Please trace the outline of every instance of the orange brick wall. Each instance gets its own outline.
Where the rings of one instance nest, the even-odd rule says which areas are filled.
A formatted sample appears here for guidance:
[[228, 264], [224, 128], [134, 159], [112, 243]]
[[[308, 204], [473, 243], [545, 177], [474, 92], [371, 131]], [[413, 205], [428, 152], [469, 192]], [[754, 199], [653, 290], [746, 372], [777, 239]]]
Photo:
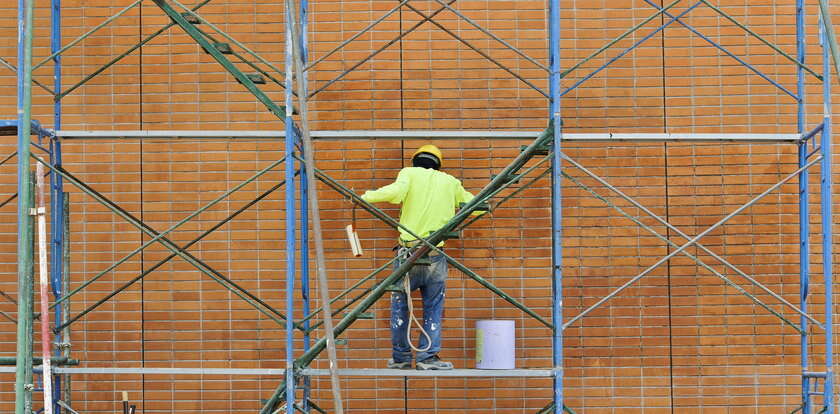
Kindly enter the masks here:
[[[799, 342], [795, 331], [688, 258], [679, 255], [564, 332], [566, 403], [578, 413], [771, 413], [792, 411], [799, 405]], [[792, 99], [675, 23], [562, 98], [565, 132], [795, 133], [795, 106]], [[546, 124], [547, 102], [543, 95], [427, 22], [312, 98], [309, 109], [314, 130], [389, 129], [454, 129], [541, 130]], [[284, 329], [181, 259], [174, 259], [71, 326], [72, 353], [86, 367], [284, 368]], [[173, 27], [63, 99], [63, 129], [273, 129], [284, 127], [177, 27]], [[794, 145], [742, 144], [609, 144], [571, 143], [564, 152], [688, 234], [696, 235], [797, 168]], [[284, 155], [280, 140], [72, 141], [64, 141], [65, 168], [161, 232]], [[571, 180], [564, 181], [564, 317], [571, 318], [673, 250]], [[551, 314], [549, 182], [545, 177], [447, 244], [449, 254], [548, 319]], [[165, 375], [73, 375], [72, 406], [81, 413], [118, 412], [120, 391], [127, 391], [141, 413], [255, 412], [279, 383], [280, 377]], [[551, 382], [544, 379], [395, 379], [343, 378], [345, 408], [352, 413], [532, 413], [549, 403]], [[702, 243], [792, 302], [798, 303], [798, 244], [797, 185], [793, 181], [703, 239]], [[189, 249], [197, 257], [285, 314], [285, 211], [282, 191], [274, 193]], [[473, 368], [476, 320], [515, 319], [518, 368], [547, 368], [551, 362], [550, 331], [453, 269], [448, 284], [443, 356], [460, 368]], [[150, 238], [69, 184], [71, 204], [71, 285], [79, 286]], [[390, 258], [395, 232], [360, 210], [356, 217], [366, 256], [351, 258], [342, 228], [351, 221], [351, 205], [327, 187], [319, 186], [331, 294], [338, 294]], [[561, 68], [568, 69], [655, 11], [643, 1], [563, 0]], [[389, 183], [421, 140], [391, 141], [318, 141], [315, 154], [318, 167], [357, 192]], [[213, 0], [200, 14], [283, 69], [284, 11], [277, 1]], [[547, 58], [545, 1], [457, 1], [452, 6], [545, 65]], [[64, 90], [169, 20], [150, 2], [145, 2], [64, 55]], [[397, 4], [391, 1], [314, 1], [310, 6], [310, 54], [321, 57]], [[445, 169], [476, 193], [517, 154], [523, 141], [454, 140], [437, 142], [445, 153]], [[792, 90], [796, 82], [793, 66], [704, 5], [682, 19]], [[308, 90], [316, 90], [423, 18], [406, 7], [312, 69]], [[373, 307], [374, 320], [360, 320], [343, 335], [349, 342], [337, 352], [343, 368], [382, 368], [390, 354], [387, 299]], [[713, 3], [794, 55], [793, 1], [752, 2], [725, 0]], [[281, 165], [173, 232], [170, 240], [183, 246], [284, 178]], [[546, 73], [445, 10], [434, 19], [546, 92]], [[170, 254], [156, 243], [72, 298], [74, 315]], [[64, 45], [129, 4], [122, 0], [63, 0]], [[0, 208], [0, 290], [16, 297], [16, 210], [14, 201]], [[822, 319], [817, 166], [812, 177], [813, 308]], [[562, 79], [566, 89], [665, 21], [658, 18]], [[16, 63], [16, 6], [0, 5], [0, 57]], [[686, 250], [743, 286], [745, 290], [795, 322], [797, 315], [696, 248]], [[49, 2], [37, 0], [35, 61], [49, 55]], [[15, 117], [15, 80], [13, 72], [0, 68], [0, 120]], [[563, 171], [635, 217], [644, 214], [571, 166]], [[808, 78], [807, 129], [819, 122], [822, 110], [819, 84]], [[808, 1], [808, 63], [819, 71], [814, 1]], [[52, 98], [35, 86], [34, 117], [52, 127]], [[15, 355], [15, 326], [0, 318], [0, 356]], [[16, 191], [14, 161], [0, 167], [0, 202]], [[12, 412], [14, 374], [0, 374], [0, 412]], [[315, 377], [312, 396], [322, 407], [331, 407], [328, 380]], [[678, 244], [686, 242], [647, 216], [641, 221]], [[410, 5], [428, 15], [441, 7], [434, 1], [411, 0]], [[821, 335], [814, 329], [814, 368], [821, 364]], [[269, 81], [263, 90], [282, 103], [283, 89]], [[0, 156], [14, 152], [14, 137], [0, 140]], [[42, 84], [51, 85], [50, 64], [34, 75]], [[0, 297], [0, 311], [15, 315], [17, 307]], [[693, 3], [683, 1], [669, 11], [676, 15]]]

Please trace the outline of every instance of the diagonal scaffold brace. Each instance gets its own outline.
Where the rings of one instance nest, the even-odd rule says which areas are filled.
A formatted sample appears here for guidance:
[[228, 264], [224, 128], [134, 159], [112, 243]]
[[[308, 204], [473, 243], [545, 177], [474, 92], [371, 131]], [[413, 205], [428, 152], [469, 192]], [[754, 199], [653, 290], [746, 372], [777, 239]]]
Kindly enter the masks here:
[[285, 109], [279, 106], [261, 90], [256, 85], [249, 77], [235, 66], [215, 45], [211, 44], [205, 36], [191, 23], [187, 19], [164, 0], [153, 0], [155, 4], [201, 46], [227, 71], [240, 83], [248, 89], [269, 111], [282, 120], [286, 117], [286, 113]]
[[[364, 299], [335, 325], [333, 334], [336, 338], [345, 331], [384, 295], [387, 290], [388, 286], [396, 282], [412, 268], [417, 260], [425, 256], [433, 249], [429, 246], [436, 245], [444, 239], [492, 196], [497, 193], [498, 189], [508, 183], [527, 162], [550, 146], [553, 140], [554, 128], [553, 124], [552, 123], [504, 169], [494, 178], [469, 202], [463, 206], [447, 224], [426, 238], [427, 243], [422, 244], [412, 250], [407, 259], [382, 280], [378, 281], [376, 285]], [[306, 352], [296, 359], [294, 369], [298, 371], [308, 366], [326, 347], [326, 338], [321, 338]], [[259, 414], [271, 414], [285, 398], [285, 381], [276, 388], [274, 393], [266, 402]]]
[[[206, 275], [248, 303], [254, 308], [279, 324], [286, 318], [283, 314], [277, 311], [267, 303], [240, 286], [224, 275], [214, 269], [202, 260], [186, 251], [185, 247], [179, 246], [165, 236], [170, 231], [158, 232], [136, 217], [62, 168], [52, 165], [38, 157], [32, 156], [40, 164], [57, 173], [84, 193], [90, 196], [102, 205], [121, 217], [172, 252], [173, 255], [179, 257], [196, 268], [200, 272]], [[116, 293], [112, 292], [109, 296], [52, 329], [56, 334], [97, 307]], [[69, 292], [64, 298], [68, 297], [73, 292]], [[57, 305], [61, 301], [56, 301], [53, 307]], [[145, 271], [142, 276], [149, 273]]]
[[[335, 190], [340, 194], [349, 198], [351, 202], [355, 203], [389, 226], [396, 230], [403, 229], [418, 241], [427, 245], [436, 252], [444, 256], [447, 262], [466, 275], [514, 306], [532, 317], [547, 327], [553, 330], [553, 325], [514, 298], [449, 255], [442, 250], [437, 248], [435, 244], [429, 242], [395, 220], [371, 204], [366, 202], [350, 190], [328, 176], [316, 168], [315, 174], [321, 181]], [[516, 180], [509, 180], [492, 193], [488, 194], [487, 198], [493, 197]], [[457, 229], [460, 231], [482, 216], [475, 216], [469, 221], [465, 222]], [[542, 161], [531, 167], [524, 173], [519, 175], [520, 177], [540, 166]], [[381, 268], [376, 270], [376, 274], [380, 271]], [[385, 264], [390, 265], [393, 260]]]

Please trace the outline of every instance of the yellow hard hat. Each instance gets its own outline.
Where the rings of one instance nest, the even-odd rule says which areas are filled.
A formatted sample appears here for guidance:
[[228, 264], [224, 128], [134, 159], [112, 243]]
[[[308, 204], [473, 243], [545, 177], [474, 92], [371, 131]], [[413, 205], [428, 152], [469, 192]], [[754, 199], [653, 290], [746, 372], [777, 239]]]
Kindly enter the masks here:
[[421, 153], [428, 153], [433, 155], [438, 158], [441, 165], [443, 160], [442, 154], [439, 148], [431, 144], [427, 144], [420, 147], [412, 156], [412, 158], [417, 155]]

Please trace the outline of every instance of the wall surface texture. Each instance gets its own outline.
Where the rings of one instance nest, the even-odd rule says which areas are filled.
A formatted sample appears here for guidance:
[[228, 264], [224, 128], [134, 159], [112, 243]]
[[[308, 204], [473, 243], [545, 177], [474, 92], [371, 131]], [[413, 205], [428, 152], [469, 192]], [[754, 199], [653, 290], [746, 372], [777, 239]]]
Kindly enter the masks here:
[[[788, 413], [800, 406], [800, 341], [796, 331], [686, 256], [677, 255], [564, 332], [565, 403], [578, 413]], [[667, 0], [561, 0], [561, 48], [564, 89], [578, 85], [561, 98], [565, 133], [797, 133], [796, 101], [686, 28], [692, 26], [795, 94], [796, 66], [705, 4], [684, 0], [644, 24]], [[411, 0], [365, 34], [313, 66], [309, 73], [310, 113], [312, 130], [449, 130], [540, 131], [548, 124], [547, 73], [446, 9], [434, 15], [434, 24], [423, 19], [443, 7], [437, 1]], [[83, 367], [285, 368], [285, 329], [185, 261], [175, 257], [70, 326], [72, 354]], [[167, 30], [62, 98], [62, 130], [282, 130], [284, 126], [176, 26]], [[796, 144], [703, 143], [567, 143], [564, 152], [692, 237], [797, 169]], [[160, 232], [284, 156], [282, 140], [65, 140], [64, 168]], [[567, 162], [563, 184], [563, 315], [570, 319], [674, 249], [627, 217], [632, 217], [681, 246], [685, 240]], [[547, 319], [551, 313], [550, 181], [544, 176], [447, 243], [448, 253]], [[281, 376], [167, 375], [73, 375], [71, 403], [80, 414], [121, 411], [120, 391], [126, 391], [140, 413], [255, 413], [282, 380]], [[551, 401], [551, 380], [512, 378], [341, 378], [347, 413], [533, 413]], [[798, 184], [794, 179], [705, 237], [701, 243], [792, 303], [799, 303], [799, 247]], [[194, 256], [279, 310], [285, 313], [285, 207], [282, 187], [188, 248]], [[452, 268], [447, 285], [442, 357], [460, 368], [474, 368], [476, 321], [487, 319], [515, 320], [517, 368], [551, 367], [551, 331]], [[350, 202], [326, 186], [318, 186], [331, 294], [335, 296], [390, 259], [397, 232], [358, 209], [355, 219], [365, 252], [359, 259], [351, 256], [343, 228], [353, 220]], [[77, 288], [150, 238], [69, 184], [70, 205], [70, 285]], [[416, 148], [428, 140], [357, 140], [316, 142], [316, 166], [357, 193], [389, 183]], [[154, 3], [147, 0], [63, 54], [62, 91], [66, 91], [118, 55], [170, 22]], [[279, 0], [212, 0], [198, 13], [284, 71], [284, 8]], [[539, 1], [460, 0], [451, 6], [543, 65], [547, 65], [547, 2]], [[311, 0], [308, 27], [310, 61], [315, 61], [399, 4], [392, 0]], [[515, 157], [526, 140], [436, 140], [444, 153], [444, 168], [475, 194]], [[795, 1], [711, 0], [716, 6], [795, 57]], [[357, 321], [342, 337], [348, 341], [337, 349], [341, 368], [384, 368], [390, 352], [388, 296], [373, 307], [371, 319]], [[183, 246], [283, 180], [283, 163], [170, 233], [170, 240]], [[70, 299], [74, 316], [171, 254], [155, 243]], [[62, 41], [65, 45], [130, 4], [128, 0], [62, 0]], [[0, 207], [0, 290], [16, 299], [16, 199]], [[811, 311], [823, 319], [818, 167], [811, 168]], [[686, 249], [795, 324], [799, 315], [694, 246]], [[0, 57], [16, 67], [16, 2], [0, 3]], [[36, 0], [35, 63], [50, 55], [49, 1]], [[821, 74], [816, 1], [806, 0], [807, 64]], [[805, 131], [822, 121], [821, 84], [810, 75], [806, 79]], [[14, 71], [0, 67], [0, 119], [16, 118]], [[53, 128], [53, 99], [45, 89], [34, 86], [34, 118]], [[0, 203], [16, 193], [16, 157], [0, 167]], [[0, 374], [0, 413], [14, 410], [14, 374]], [[15, 325], [0, 317], [0, 356], [15, 355]], [[328, 410], [332, 405], [327, 378], [313, 378], [313, 400]], [[682, 17], [590, 78], [586, 76], [682, 12]], [[822, 331], [813, 327], [810, 350], [814, 369], [823, 363]], [[52, 62], [36, 70], [34, 79], [53, 90]], [[644, 26], [593, 58], [585, 59], [638, 23]], [[284, 89], [270, 80], [263, 90], [282, 105]], [[15, 137], [1, 137], [0, 159], [15, 151]], [[16, 318], [17, 305], [0, 296], [0, 310]], [[444, 27], [507, 68], [501, 68], [446, 32]], [[356, 64], [411, 28], [408, 33], [362, 64]], [[833, 1], [834, 23], [840, 22], [840, 5]], [[395, 206], [381, 205], [394, 218], [400, 213]], [[285, 76], [257, 63], [281, 82]], [[333, 308], [363, 292], [357, 289]], [[312, 367], [328, 367], [321, 357]]]

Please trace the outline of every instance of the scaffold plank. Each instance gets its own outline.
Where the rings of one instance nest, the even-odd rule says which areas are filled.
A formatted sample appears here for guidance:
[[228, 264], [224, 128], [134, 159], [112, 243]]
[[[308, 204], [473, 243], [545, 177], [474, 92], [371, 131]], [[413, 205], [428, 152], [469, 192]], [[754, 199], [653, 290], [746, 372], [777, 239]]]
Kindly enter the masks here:
[[[374, 377], [378, 376], [393, 377], [553, 377], [553, 369], [502, 369], [498, 370], [480, 369], [426, 370], [408, 370], [366, 368], [362, 369], [338, 369], [339, 376]], [[220, 368], [166, 368], [132, 367], [99, 367], [93, 368], [71, 367], [54, 367], [53, 372], [59, 374], [128, 374], [151, 375], [225, 375], [248, 376], [281, 376], [286, 374], [286, 369], [252, 369]], [[329, 376], [329, 370], [307, 368], [300, 371], [303, 376]], [[7, 372], [14, 372], [15, 366], [0, 367], [0, 373]]]
[[[408, 370], [390, 369], [338, 369], [339, 375], [343, 377], [362, 376], [366, 377], [373, 376], [410, 377], [553, 377], [553, 370], [549, 369], [502, 369], [498, 370], [478, 369], [429, 370]], [[302, 375], [309, 376], [321, 376], [330, 375], [327, 369], [304, 369], [300, 371]]]

